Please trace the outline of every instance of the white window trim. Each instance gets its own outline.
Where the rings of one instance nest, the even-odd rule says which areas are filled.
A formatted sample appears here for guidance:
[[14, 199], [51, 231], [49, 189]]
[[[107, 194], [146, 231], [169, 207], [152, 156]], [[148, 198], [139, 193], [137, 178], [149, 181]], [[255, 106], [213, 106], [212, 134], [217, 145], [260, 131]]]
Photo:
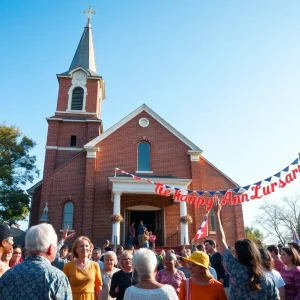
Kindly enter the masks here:
[[209, 234], [216, 234], [216, 231], [209, 231]]
[[[76, 84], [71, 86], [68, 92], [68, 107], [66, 111], [66, 112], [70, 112], [74, 113], [78, 112], [85, 113], [86, 111], [86, 96], [88, 95], [86, 86], [80, 84]], [[77, 87], [79, 87], [83, 89], [84, 90], [83, 101], [82, 110], [71, 110], [72, 98], [73, 90]]]
[[138, 170], [134, 172], [138, 174], [144, 174], [142, 173], [147, 174], [153, 174], [153, 171], [141, 171]]

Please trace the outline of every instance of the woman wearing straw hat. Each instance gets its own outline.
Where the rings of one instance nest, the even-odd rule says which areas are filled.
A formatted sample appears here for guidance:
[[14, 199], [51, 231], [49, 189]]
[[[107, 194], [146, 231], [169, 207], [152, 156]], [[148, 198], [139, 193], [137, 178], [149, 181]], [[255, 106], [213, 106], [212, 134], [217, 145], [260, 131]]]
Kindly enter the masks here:
[[190, 274], [191, 278], [186, 280], [181, 283], [179, 295], [179, 300], [209, 300], [213, 299], [218, 300], [227, 300], [227, 298], [223, 285], [219, 282], [213, 279], [213, 277], [208, 270], [209, 266], [209, 258], [207, 254], [201, 251], [195, 251], [187, 258], [182, 259], [189, 264], [190, 270]]

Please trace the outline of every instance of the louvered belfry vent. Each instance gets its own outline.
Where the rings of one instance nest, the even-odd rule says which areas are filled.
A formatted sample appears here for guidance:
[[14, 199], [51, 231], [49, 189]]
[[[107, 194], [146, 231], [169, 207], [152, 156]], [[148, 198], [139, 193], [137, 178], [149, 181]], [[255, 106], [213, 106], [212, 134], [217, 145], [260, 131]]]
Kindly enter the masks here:
[[72, 94], [72, 99], [71, 110], [82, 110], [83, 106], [83, 100], [84, 92], [83, 88], [79, 87], [75, 87]]

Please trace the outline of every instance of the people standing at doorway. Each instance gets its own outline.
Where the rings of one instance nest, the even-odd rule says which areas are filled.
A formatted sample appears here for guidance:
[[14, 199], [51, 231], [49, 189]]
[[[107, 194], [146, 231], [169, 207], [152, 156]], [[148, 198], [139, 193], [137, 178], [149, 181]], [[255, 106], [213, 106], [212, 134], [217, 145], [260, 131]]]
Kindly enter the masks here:
[[149, 248], [149, 242], [150, 236], [148, 231], [146, 230], [144, 231], [143, 244], [143, 248]]
[[143, 222], [143, 220], [140, 220], [140, 224], [137, 229], [138, 237], [138, 243], [140, 247], [143, 247], [144, 233], [146, 229], [147, 231], [147, 227]]
[[129, 244], [128, 242], [129, 247], [134, 246], [135, 232], [135, 222], [132, 222], [130, 226], [129, 227]]

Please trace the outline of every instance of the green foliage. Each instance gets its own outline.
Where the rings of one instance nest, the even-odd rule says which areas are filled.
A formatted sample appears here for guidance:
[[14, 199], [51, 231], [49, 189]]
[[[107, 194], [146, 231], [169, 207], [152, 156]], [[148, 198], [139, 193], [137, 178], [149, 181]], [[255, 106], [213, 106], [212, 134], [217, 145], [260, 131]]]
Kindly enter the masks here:
[[19, 220], [24, 220], [28, 214], [30, 200], [29, 195], [24, 192], [20, 187], [20, 185], [24, 185], [29, 182], [33, 182], [35, 176], [39, 176], [39, 172], [35, 164], [36, 160], [36, 156], [31, 156], [29, 152], [35, 147], [35, 142], [22, 134], [17, 126], [10, 126], [0, 125], [0, 221], [5, 221], [11, 224], [15, 224]]
[[264, 238], [264, 236], [262, 232], [258, 229], [252, 227], [246, 226], [245, 229], [246, 238], [254, 241], [260, 240], [261, 242]]

